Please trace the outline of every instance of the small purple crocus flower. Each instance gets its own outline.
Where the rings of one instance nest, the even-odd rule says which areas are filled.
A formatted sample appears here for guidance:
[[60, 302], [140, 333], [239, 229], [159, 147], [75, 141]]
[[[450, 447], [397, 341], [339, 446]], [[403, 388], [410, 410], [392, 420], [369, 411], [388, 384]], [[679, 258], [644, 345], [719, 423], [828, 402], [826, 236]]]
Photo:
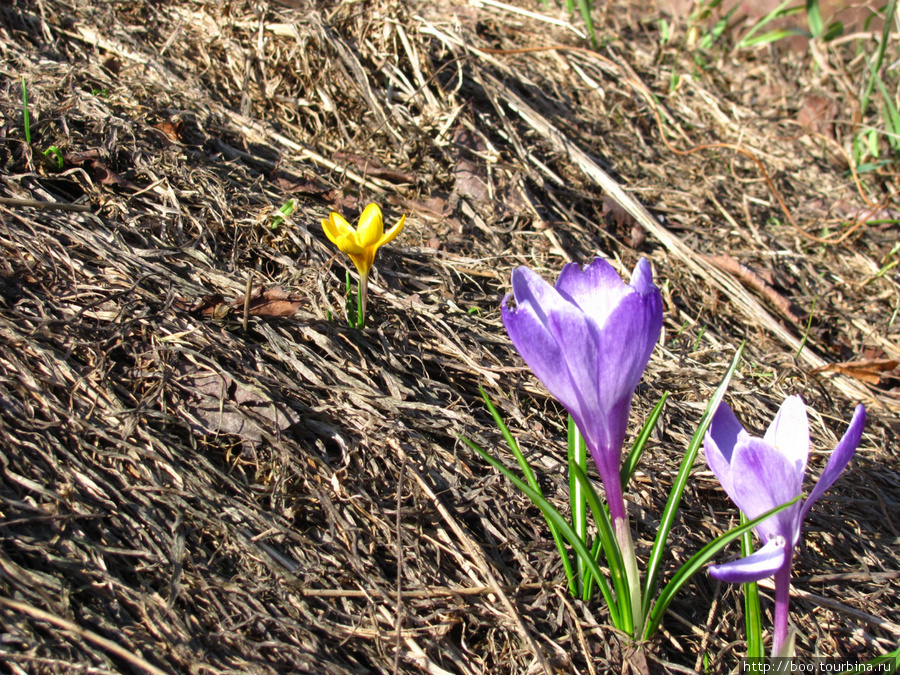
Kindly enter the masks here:
[[583, 268], [576, 263], [566, 264], [559, 276], [555, 288], [530, 269], [521, 266], [512, 273], [513, 293], [506, 296], [502, 305], [503, 321], [513, 344], [538, 378], [571, 414], [596, 464], [607, 495], [611, 519], [618, 535], [623, 531], [626, 513], [619, 475], [622, 448], [624, 443], [632, 398], [660, 334], [663, 318], [661, 293], [653, 283], [650, 263], [642, 258], [635, 267], [630, 285], [624, 283], [611, 264], [600, 258], [596, 258]]
[[[709, 467], [717, 477], [726, 493], [750, 520], [801, 495], [810, 446], [806, 408], [800, 396], [790, 396], [784, 402], [763, 438], [751, 437], [743, 428], [728, 405], [722, 402], [715, 414], [705, 438], [704, 448]], [[817, 499], [834, 483], [853, 456], [860, 442], [866, 418], [864, 406], [858, 405], [847, 430], [832, 453], [818, 481], [807, 499], [799, 502], [769, 518], [755, 528], [763, 544], [761, 549], [749, 556], [733, 562], [708, 567], [713, 578], [730, 583], [748, 583], [774, 576], [775, 590], [775, 620], [772, 655], [780, 655], [787, 636], [790, 577], [794, 547], [799, 543], [804, 518]]]

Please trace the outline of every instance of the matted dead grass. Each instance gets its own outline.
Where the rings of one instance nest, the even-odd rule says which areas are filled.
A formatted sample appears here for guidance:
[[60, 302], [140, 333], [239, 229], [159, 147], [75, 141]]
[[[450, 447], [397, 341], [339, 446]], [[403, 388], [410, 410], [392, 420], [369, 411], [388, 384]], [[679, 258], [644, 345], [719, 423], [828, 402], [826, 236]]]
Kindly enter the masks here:
[[[563, 416], [511, 347], [500, 322], [499, 305], [513, 267], [526, 263], [552, 279], [564, 262], [604, 254], [625, 271], [646, 255], [664, 289], [667, 330], [635, 399], [633, 418], [639, 421], [666, 390], [673, 394], [629, 495], [640, 555], [646, 557], [669, 484], [707, 400], [740, 341], [749, 343], [728, 398], [749, 428], [762, 431], [786, 394], [801, 393], [814, 413], [812, 473], [817, 474], [859, 400], [871, 413], [864, 442], [848, 472], [811, 513], [795, 573], [793, 612], [800, 654], [872, 657], [895, 647], [899, 636], [897, 378], [872, 363], [900, 358], [896, 261], [896, 180], [889, 167], [865, 177], [865, 200], [842, 164], [853, 100], [847, 85], [863, 66], [834, 52], [829, 73], [794, 52], [723, 55], [703, 69], [682, 48], [662, 45], [653, 17], [623, 2], [599, 9], [604, 48], [592, 55], [570, 29], [491, 7], [464, 4], [175, 2], [104, 3], [18, 0], [0, 7], [0, 197], [0, 439], [0, 664], [9, 673], [363, 673], [696, 672], [731, 673], [744, 649], [740, 594], [700, 574], [669, 612], [660, 636], [635, 655], [609, 625], [601, 604], [574, 602], [564, 591], [561, 566], [538, 511], [457, 440], [463, 434], [509, 458], [476, 390], [482, 384], [504, 413], [555, 504], [565, 503]], [[346, 327], [343, 293], [347, 261], [327, 243], [318, 221], [334, 208], [352, 217], [372, 200], [381, 203], [390, 222], [408, 213], [404, 233], [379, 253], [366, 331]], [[679, 563], [733, 522], [734, 510], [703, 463], [697, 463], [670, 546]], [[813, 93], [837, 110], [814, 133], [794, 121]], [[24, 144], [21, 77], [30, 95], [32, 146]], [[269, 218], [289, 198], [299, 203], [293, 218], [272, 230]], [[52, 143], [67, 159], [61, 172], [40, 155]], [[851, 360], [841, 374], [814, 371]]]

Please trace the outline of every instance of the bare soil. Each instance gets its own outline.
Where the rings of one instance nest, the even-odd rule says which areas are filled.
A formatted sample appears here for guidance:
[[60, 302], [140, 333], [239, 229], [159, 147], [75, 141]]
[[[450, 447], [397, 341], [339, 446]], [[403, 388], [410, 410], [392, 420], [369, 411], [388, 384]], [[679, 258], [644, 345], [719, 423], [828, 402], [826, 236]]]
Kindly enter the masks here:
[[[741, 341], [748, 346], [727, 398], [749, 430], [761, 434], [787, 394], [801, 393], [810, 408], [813, 443], [808, 484], [817, 476], [859, 401], [870, 411], [863, 443], [847, 472], [811, 512], [795, 566], [793, 610], [799, 655], [874, 657], [896, 648], [900, 632], [899, 295], [897, 169], [883, 137], [867, 171], [850, 170], [850, 142], [859, 125], [878, 126], [881, 91], [866, 111], [857, 103], [874, 37], [787, 52], [777, 44], [750, 51], [733, 51], [729, 32], [705, 51], [691, 44], [688, 21], [626, 1], [596, 7], [599, 50], [577, 35], [581, 22], [550, 5], [518, 3], [557, 23], [480, 3], [169, 0], [13, 0], [0, 6], [0, 668], [5, 673], [511, 673], [734, 672], [745, 647], [741, 593], [700, 573], [672, 606], [659, 635], [636, 650], [610, 627], [603, 604], [569, 598], [560, 562], [538, 509], [458, 440], [465, 435], [515, 466], [479, 396], [481, 385], [502, 411], [552, 502], [566, 509], [564, 414], [512, 349], [499, 317], [511, 270], [524, 263], [552, 280], [564, 263], [602, 255], [627, 274], [641, 255], [650, 259], [665, 300], [666, 328], [632, 406], [635, 428], [666, 390], [672, 395], [628, 495], [639, 555], [645, 561], [675, 472], [708, 400]], [[324, 236], [319, 221], [336, 209], [352, 220], [370, 201], [381, 204], [389, 226], [406, 213], [405, 231], [378, 253], [364, 331], [346, 324], [345, 283], [352, 264]], [[700, 458], [694, 469], [672, 537], [665, 575], [735, 521], [736, 512]], [[291, 198], [298, 209], [281, 224], [272, 217]], [[771, 593], [763, 588], [764, 626], [771, 625]], [[887, 91], [896, 91], [897, 70], [885, 70]]]

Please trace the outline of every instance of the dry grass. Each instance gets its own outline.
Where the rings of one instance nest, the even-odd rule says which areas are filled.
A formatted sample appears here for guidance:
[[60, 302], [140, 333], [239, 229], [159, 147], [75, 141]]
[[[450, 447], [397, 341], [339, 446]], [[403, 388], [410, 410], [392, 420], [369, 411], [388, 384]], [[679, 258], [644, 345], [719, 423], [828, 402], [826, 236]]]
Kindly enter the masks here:
[[[793, 122], [809, 91], [823, 92], [844, 111], [853, 103], [844, 85], [861, 66], [833, 52], [832, 75], [795, 53], [718, 54], [716, 67], [700, 68], [683, 49], [660, 44], [654, 23], [625, 2], [603, 8], [603, 51], [588, 54], [571, 31], [523, 16], [466, 4], [346, 3], [315, 8], [299, 0], [270, 5], [219, 1], [108, 3], [16, 0], [0, 9], [0, 357], [0, 665], [8, 673], [182, 672], [187, 673], [618, 673], [642, 663], [607, 624], [603, 607], [567, 598], [559, 562], [539, 513], [457, 440], [462, 435], [502, 447], [476, 390], [483, 384], [503, 411], [555, 503], [566, 500], [562, 415], [510, 346], [498, 316], [511, 268], [527, 263], [551, 279], [564, 262], [602, 254], [629, 270], [640, 255], [651, 258], [666, 300], [666, 333], [634, 402], [638, 421], [665, 390], [673, 396], [630, 493], [640, 555], [646, 555], [670, 480], [707, 400], [740, 340], [749, 346], [729, 398], [748, 427], [761, 432], [786, 394], [801, 393], [814, 412], [812, 471], [819, 471], [858, 400], [871, 411], [864, 443], [849, 471], [811, 513], [798, 561], [793, 610], [801, 654], [874, 656], [895, 647], [900, 634], [898, 401], [897, 376], [813, 373], [822, 364], [900, 358], [900, 285], [895, 270], [880, 274], [897, 239], [897, 223], [853, 222], [871, 206], [896, 219], [894, 174], [866, 175], [864, 198], [840, 161], [850, 121], [841, 118], [818, 136]], [[700, 575], [667, 616], [662, 634], [645, 649], [651, 671], [694, 672], [708, 656], [710, 673], [731, 673], [743, 648], [740, 594]], [[350, 330], [343, 318], [345, 261], [329, 245], [318, 223], [333, 208], [353, 216], [372, 200], [381, 203], [389, 220], [410, 215], [402, 236], [379, 253], [366, 331]], [[702, 463], [689, 485], [670, 547], [679, 562], [731, 523], [735, 512]], [[33, 147], [24, 144], [20, 77], [25, 76], [31, 103]], [[290, 197], [300, 204], [294, 218], [272, 231], [268, 216]], [[65, 170], [55, 172], [40, 155], [52, 143], [67, 157]], [[82, 211], [26, 206], [25, 200], [86, 206]], [[242, 312], [249, 276], [254, 299], [246, 326]]]

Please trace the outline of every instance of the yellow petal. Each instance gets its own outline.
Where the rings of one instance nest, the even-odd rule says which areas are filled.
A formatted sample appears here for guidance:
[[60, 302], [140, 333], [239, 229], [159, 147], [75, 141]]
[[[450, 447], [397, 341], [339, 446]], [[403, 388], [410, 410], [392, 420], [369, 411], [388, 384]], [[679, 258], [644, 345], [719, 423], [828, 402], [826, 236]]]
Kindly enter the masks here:
[[359, 223], [356, 229], [360, 245], [367, 248], [371, 246], [378, 246], [383, 234], [383, 219], [381, 210], [378, 205], [373, 203], [367, 206], [360, 217]]
[[391, 241], [401, 232], [404, 226], [407, 215], [403, 215], [398, 223], [390, 230], [383, 235], [377, 245], [378, 247]]
[[357, 255], [357, 256], [366, 254], [366, 249], [360, 246], [357, 240], [357, 236], [355, 232], [348, 233], [350, 234], [338, 236], [337, 240], [334, 242], [341, 251], [352, 256]]
[[337, 245], [338, 240], [341, 236], [345, 236], [355, 233], [353, 229], [343, 216], [336, 212], [332, 212], [328, 219], [322, 219], [322, 227], [328, 239]]
[[372, 268], [374, 257], [374, 251], [366, 251], [360, 254], [356, 254], [350, 253], [349, 255], [361, 277], [367, 276]]

